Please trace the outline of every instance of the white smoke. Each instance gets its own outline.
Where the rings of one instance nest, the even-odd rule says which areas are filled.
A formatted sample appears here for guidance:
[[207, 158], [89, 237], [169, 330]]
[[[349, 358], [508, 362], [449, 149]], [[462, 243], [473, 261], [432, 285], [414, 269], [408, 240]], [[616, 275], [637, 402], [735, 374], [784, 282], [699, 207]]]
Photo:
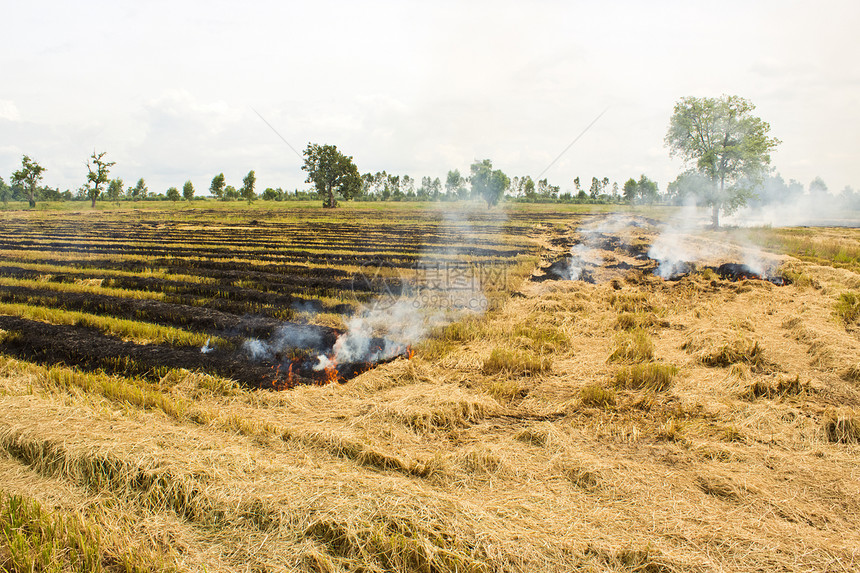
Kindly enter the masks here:
[[839, 198], [827, 193], [813, 195], [805, 194], [793, 197], [791, 202], [779, 203], [758, 204], [743, 208], [730, 216], [724, 217], [724, 221], [731, 225], [742, 227], [769, 226], [778, 227], [803, 226], [837, 226], [856, 227], [860, 226], [860, 212], [855, 205], [848, 205]]
[[[360, 361], [371, 362], [389, 359], [404, 353], [409, 347], [421, 341], [433, 328], [447, 324], [467, 313], [479, 313], [484, 311], [488, 304], [481, 280], [481, 267], [463, 259], [462, 251], [485, 227], [476, 228], [471, 219], [488, 211], [458, 205], [453, 207], [442, 203], [437, 235], [444, 241], [443, 245], [426, 245], [416, 267], [415, 279], [421, 284], [406, 290], [396, 302], [374, 300], [360, 313], [347, 320], [345, 333], [338, 337], [331, 355], [320, 355], [315, 369], [320, 370], [334, 365]], [[497, 220], [490, 223], [501, 226], [503, 221]]]
[[265, 342], [255, 338], [244, 340], [242, 348], [249, 357], [254, 360], [261, 360], [269, 357], [272, 353], [270, 345]]
[[[346, 320], [346, 331], [338, 337], [331, 351], [319, 353], [313, 368], [318, 371], [342, 364], [383, 361], [405, 354], [410, 347], [422, 341], [432, 329], [449, 323], [468, 313], [481, 313], [488, 307], [488, 300], [484, 291], [484, 269], [474, 261], [464, 259], [462, 250], [474, 243], [474, 237], [487, 234], [486, 228], [503, 227], [504, 220], [498, 218], [499, 211], [491, 212], [495, 219], [488, 225], [473, 225], [472, 219], [478, 215], [485, 216], [487, 210], [442, 204], [437, 234], [444, 243], [440, 245], [425, 245], [415, 269], [415, 278], [420, 284], [403, 290], [398, 300], [392, 301], [386, 296], [370, 301], [362, 311]], [[294, 333], [290, 332], [277, 344], [298, 345]], [[256, 344], [245, 350], [249, 353], [260, 350]], [[263, 344], [264, 349], [272, 346], [272, 341]]]
[[579, 280], [586, 269], [602, 265], [604, 262], [604, 258], [600, 251], [602, 241], [606, 235], [611, 235], [623, 244], [629, 239], [629, 232], [638, 225], [634, 219], [627, 215], [616, 214], [611, 216], [599, 219], [596, 224], [592, 223], [578, 227], [577, 232], [583, 240], [570, 248], [566, 272], [559, 273], [560, 278], [570, 280]]
[[658, 262], [655, 274], [666, 280], [690, 272], [697, 264], [719, 264], [725, 262], [741, 262], [755, 274], [765, 277], [770, 275], [778, 265], [777, 259], [764, 253], [761, 248], [747, 240], [715, 234], [709, 227], [710, 218], [699, 210], [694, 199], [690, 199], [677, 214], [670, 218], [661, 233], [649, 249], [648, 256]]
[[263, 341], [256, 338], [250, 338], [243, 341], [242, 349], [247, 356], [255, 361], [271, 359], [278, 353], [291, 349], [311, 349], [318, 348], [324, 344], [322, 331], [312, 326], [286, 323], [281, 325], [267, 341]]
[[649, 257], [658, 261], [658, 266], [655, 273], [662, 278], [667, 279], [687, 271], [689, 263], [706, 258], [712, 255], [708, 247], [693, 240], [699, 233], [703, 232], [702, 223], [694, 200], [689, 200], [676, 215], [671, 218], [665, 228], [651, 246], [648, 253]]
[[584, 269], [588, 266], [596, 266], [603, 263], [603, 257], [593, 248], [584, 243], [579, 243], [570, 248], [570, 257], [567, 267], [567, 277], [561, 277], [570, 280], [580, 280]]

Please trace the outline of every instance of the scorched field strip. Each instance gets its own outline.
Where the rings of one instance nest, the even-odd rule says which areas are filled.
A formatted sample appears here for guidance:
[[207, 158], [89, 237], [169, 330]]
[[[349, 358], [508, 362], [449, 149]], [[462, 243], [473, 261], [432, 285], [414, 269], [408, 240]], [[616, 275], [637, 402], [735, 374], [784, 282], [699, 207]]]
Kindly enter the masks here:
[[[277, 337], [284, 339], [281, 350], [290, 351], [290, 339], [298, 337], [331, 348], [343, 327], [342, 317], [376, 301], [381, 291], [401, 297], [403, 285], [429, 261], [442, 268], [495, 266], [506, 269], [528, 255], [529, 246], [509, 231], [517, 229], [503, 217], [482, 215], [460, 226], [446, 223], [443, 213], [353, 211], [346, 215], [320, 218], [318, 211], [302, 209], [293, 214], [278, 216], [263, 212], [259, 217], [223, 222], [219, 212], [191, 212], [174, 221], [164, 213], [144, 211], [94, 216], [80, 214], [6, 220], [0, 244], [0, 313], [0, 328], [8, 332], [6, 346], [22, 357], [159, 380], [172, 368], [196, 369], [230, 377], [250, 387], [291, 384], [292, 365], [266, 356], [266, 361], [248, 344]], [[408, 353], [409, 340], [381, 356], [385, 359]]]
[[[814, 260], [797, 260], [766, 240], [782, 231], [670, 233], [672, 227], [638, 215], [562, 213], [538, 209], [424, 211], [408, 208], [358, 209], [339, 210], [156, 210], [67, 213], [3, 213], [0, 231], [0, 484], [1, 567], [45, 558], [70, 571], [81, 554], [108, 571], [204, 570], [211, 571], [848, 571], [860, 568], [860, 451], [859, 275], [846, 255], [819, 249]], [[491, 270], [491, 281], [461, 293], [465, 271]], [[852, 248], [858, 238], [850, 229], [817, 231]], [[440, 286], [438, 269], [455, 270], [458, 283]], [[754, 250], [749, 237], [768, 244], [770, 253]]]

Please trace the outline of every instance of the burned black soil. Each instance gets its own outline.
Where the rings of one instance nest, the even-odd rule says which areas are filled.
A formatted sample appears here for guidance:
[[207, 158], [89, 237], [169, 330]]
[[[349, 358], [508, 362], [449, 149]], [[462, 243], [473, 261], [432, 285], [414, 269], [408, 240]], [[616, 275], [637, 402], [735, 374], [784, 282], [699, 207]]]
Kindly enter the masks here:
[[[187, 370], [205, 372], [233, 379], [249, 388], [280, 389], [289, 385], [322, 383], [335, 381], [343, 382], [383, 362], [362, 362], [339, 365], [336, 375], [328, 381], [326, 371], [313, 369], [315, 351], [300, 351], [292, 356], [300, 356], [302, 367], [296, 369], [288, 379], [288, 370], [282, 366], [291, 362], [290, 355], [277, 355], [261, 360], [254, 360], [244, 350], [232, 348], [213, 348], [206, 353], [196, 347], [179, 347], [155, 344], [138, 344], [102, 334], [82, 326], [68, 325], [56, 325], [14, 317], [0, 315], [0, 330], [5, 330], [2, 353], [42, 364], [74, 366], [86, 371], [98, 371], [158, 381], [169, 369], [183, 368]], [[294, 327], [313, 331], [329, 352], [339, 334], [333, 329], [308, 325], [294, 325]]]
[[214, 336], [231, 337], [237, 336], [263, 338], [270, 337], [282, 321], [265, 316], [238, 315], [200, 306], [177, 304], [148, 299], [135, 299], [91, 293], [66, 292], [17, 286], [0, 286], [0, 302], [27, 304], [149, 322], [162, 325], [168, 325], [206, 333]]

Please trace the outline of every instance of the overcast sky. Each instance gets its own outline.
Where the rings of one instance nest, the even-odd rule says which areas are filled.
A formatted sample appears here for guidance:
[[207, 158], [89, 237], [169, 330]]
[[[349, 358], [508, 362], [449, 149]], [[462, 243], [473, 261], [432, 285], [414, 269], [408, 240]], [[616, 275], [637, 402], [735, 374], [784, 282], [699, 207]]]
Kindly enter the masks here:
[[444, 178], [450, 168], [466, 172], [472, 160], [489, 158], [510, 176], [537, 175], [601, 112], [607, 112], [544, 176], [566, 191], [575, 178], [607, 177], [620, 182], [643, 173], [659, 181], [661, 192], [683, 167], [662, 145], [674, 103], [681, 97], [735, 94], [751, 99], [782, 143], [772, 158], [778, 172], [806, 184], [819, 174], [836, 194], [846, 185], [860, 188], [860, 2], [667, 2], [262, 2], [77, 2], [0, 0], [4, 25], [0, 37], [0, 175], [7, 181], [26, 153], [46, 167], [45, 184], [74, 190], [84, 184], [86, 158], [96, 149], [117, 163], [111, 172], [130, 185], [143, 176], [154, 193], [191, 179], [201, 195], [219, 171], [237, 188], [247, 171], [255, 169], [259, 187], [306, 188], [300, 159], [252, 110], [257, 110], [299, 153], [309, 142], [333, 144], [356, 160], [359, 170]]

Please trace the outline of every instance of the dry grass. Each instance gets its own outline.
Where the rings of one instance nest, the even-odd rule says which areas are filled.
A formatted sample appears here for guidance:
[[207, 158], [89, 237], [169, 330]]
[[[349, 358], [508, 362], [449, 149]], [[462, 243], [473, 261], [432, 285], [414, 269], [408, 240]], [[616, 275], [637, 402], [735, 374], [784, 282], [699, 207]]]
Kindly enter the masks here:
[[647, 292], [622, 292], [620, 293], [614, 293], [610, 295], [609, 300], [610, 305], [617, 311], [621, 313], [647, 312], [653, 310], [653, 306]]
[[[387, 363], [343, 385], [296, 388], [288, 392], [252, 392], [223, 379], [193, 372], [167, 371], [148, 381], [0, 358], [0, 482], [7, 493], [40, 501], [52, 524], [74, 518], [91, 530], [99, 544], [79, 553], [99, 556], [106, 571], [123, 554], [141, 568], [209, 571], [523, 572], [542, 571], [796, 571], [857, 570], [860, 539], [860, 487], [857, 483], [860, 391], [857, 374], [860, 338], [833, 315], [835, 297], [860, 285], [850, 271], [794, 261], [792, 268], [819, 288], [740, 285], [699, 276], [672, 283], [641, 273], [598, 284], [522, 282], [517, 295], [486, 315], [449, 326], [415, 349], [418, 358]], [[546, 210], [545, 232], [572, 234], [580, 223]], [[53, 544], [57, 559], [72, 558], [67, 537]], [[632, 242], [653, 238], [644, 227], [634, 227]], [[0, 564], [10, 570], [7, 554], [0, 536]]]
[[622, 368], [618, 371], [615, 378], [615, 384], [617, 388], [637, 390], [644, 389], [657, 392], [667, 390], [671, 385], [678, 372], [678, 368], [672, 364], [656, 363], [640, 364]]
[[799, 375], [793, 378], [780, 376], [774, 379], [757, 379], [743, 388], [738, 394], [741, 398], [748, 400], [754, 400], [760, 398], [774, 399], [792, 396], [797, 396], [803, 393], [810, 391], [809, 384], [801, 382]]
[[724, 367], [742, 363], [754, 366], [761, 366], [765, 364], [761, 343], [756, 339], [741, 331], [733, 331], [722, 330], [708, 332], [688, 339], [681, 348], [695, 355], [703, 365], [715, 367]]
[[136, 554], [125, 547], [119, 546], [116, 540], [108, 540], [97, 524], [87, 522], [79, 515], [49, 512], [36, 500], [24, 496], [3, 494], [0, 501], [0, 570], [10, 572], [72, 572], [139, 573], [176, 570], [164, 555]]
[[827, 440], [834, 443], [851, 444], [855, 444], [860, 443], [860, 414], [852, 410], [842, 410], [834, 412], [829, 412], [825, 417], [823, 424], [824, 433]]
[[582, 388], [580, 392], [580, 400], [583, 406], [599, 408], [610, 408], [616, 405], [616, 396], [614, 391], [597, 384], [592, 384]]
[[488, 357], [484, 360], [482, 369], [483, 373], [489, 375], [501, 373], [519, 375], [537, 374], [546, 372], [551, 369], [552, 362], [550, 358], [540, 356], [532, 352], [502, 348], [495, 348]]
[[631, 332], [622, 332], [616, 335], [614, 342], [614, 349], [608, 359], [611, 362], [646, 362], [654, 359], [655, 347], [653, 341], [646, 331], [641, 329], [637, 329]]
[[855, 323], [860, 317], [860, 295], [851, 291], [840, 294], [835, 306], [835, 310], [837, 317], [847, 325]]

